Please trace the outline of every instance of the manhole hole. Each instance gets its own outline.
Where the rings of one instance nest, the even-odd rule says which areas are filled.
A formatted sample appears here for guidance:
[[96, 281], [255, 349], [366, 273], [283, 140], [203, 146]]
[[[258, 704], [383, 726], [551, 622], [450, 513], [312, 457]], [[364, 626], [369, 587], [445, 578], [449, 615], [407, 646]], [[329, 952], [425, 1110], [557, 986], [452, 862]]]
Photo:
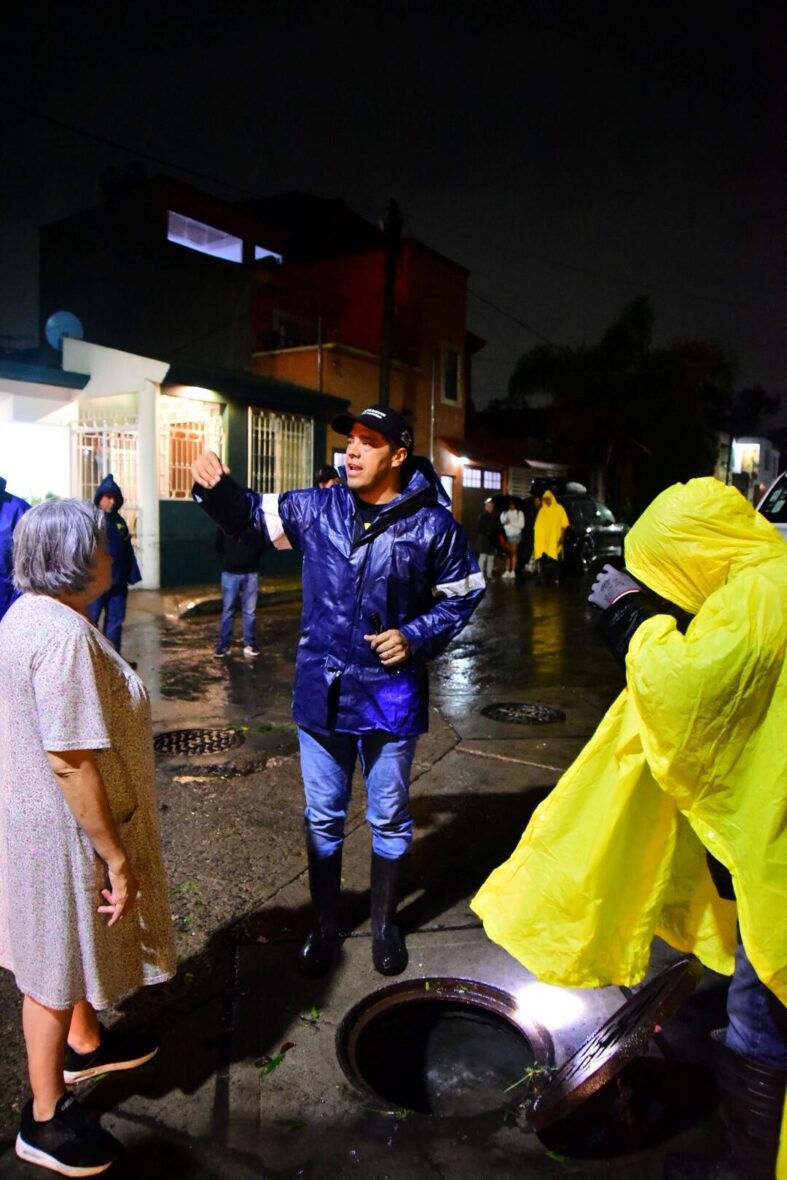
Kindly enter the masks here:
[[353, 1007], [337, 1032], [337, 1050], [341, 1066], [350, 1080], [377, 1102], [438, 1117], [467, 1117], [522, 1103], [528, 1087], [525, 1081], [536, 1069], [552, 1067], [554, 1046], [547, 1030], [537, 1022], [529, 1023], [513, 998], [496, 988], [473, 981], [445, 978], [407, 981], [374, 993]]
[[522, 702], [506, 702], [489, 705], [481, 710], [482, 715], [497, 721], [522, 724], [544, 724], [566, 720], [566, 715], [563, 710], [540, 703]]
[[242, 745], [245, 739], [243, 734], [232, 728], [222, 729], [184, 729], [165, 732], [154, 737], [154, 749], [158, 754], [175, 755], [191, 755], [214, 754]]

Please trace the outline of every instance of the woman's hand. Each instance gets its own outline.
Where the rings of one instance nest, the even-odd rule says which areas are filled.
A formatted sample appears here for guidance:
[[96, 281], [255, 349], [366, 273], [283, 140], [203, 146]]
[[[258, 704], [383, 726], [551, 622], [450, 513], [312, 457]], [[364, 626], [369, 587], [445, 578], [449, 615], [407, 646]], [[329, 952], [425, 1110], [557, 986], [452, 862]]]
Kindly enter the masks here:
[[110, 888], [101, 889], [101, 894], [107, 904], [98, 906], [98, 913], [111, 915], [107, 924], [110, 928], [128, 913], [135, 903], [139, 890], [139, 886], [133, 870], [128, 862], [124, 862], [114, 870], [108, 867], [108, 875]]

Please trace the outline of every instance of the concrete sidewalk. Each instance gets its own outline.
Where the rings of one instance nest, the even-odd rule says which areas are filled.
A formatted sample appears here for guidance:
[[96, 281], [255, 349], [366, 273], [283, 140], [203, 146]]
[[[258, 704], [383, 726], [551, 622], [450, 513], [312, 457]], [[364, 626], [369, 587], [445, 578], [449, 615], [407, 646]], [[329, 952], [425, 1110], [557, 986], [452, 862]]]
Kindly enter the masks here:
[[[298, 976], [294, 957], [310, 921], [296, 734], [290, 716], [293, 655], [298, 636], [297, 585], [278, 582], [261, 596], [259, 659], [211, 659], [217, 620], [202, 603], [218, 602], [215, 586], [176, 595], [140, 592], [131, 596], [123, 648], [150, 688], [156, 733], [182, 728], [234, 728], [244, 744], [224, 753], [162, 756], [158, 770], [162, 831], [180, 963], [178, 977], [166, 987], [142, 991], [106, 1017], [127, 1029], [153, 1031], [163, 1039], [161, 1053], [148, 1067], [79, 1087], [80, 1096], [124, 1145], [128, 1155], [110, 1174], [132, 1178], [361, 1177], [365, 1180], [431, 1180], [435, 1177], [603, 1177], [657, 1180], [664, 1152], [684, 1143], [706, 1149], [722, 1136], [702, 1047], [705, 1029], [719, 1020], [719, 980], [708, 976], [696, 1003], [688, 1004], [650, 1063], [661, 1081], [619, 1083], [595, 1109], [593, 1129], [536, 1136], [528, 1128], [522, 1102], [527, 1085], [502, 1093], [538, 1061], [525, 1041], [519, 1066], [504, 1077], [461, 1039], [468, 1028], [448, 1001], [445, 980], [459, 981], [459, 998], [478, 979], [516, 999], [529, 1021], [548, 1029], [558, 1065], [626, 998], [617, 987], [578, 993], [536, 985], [526, 970], [487, 940], [467, 901], [515, 844], [531, 813], [583, 745], [620, 687], [619, 676], [586, 626], [577, 590], [558, 598], [538, 589], [494, 586], [471, 626], [433, 669], [432, 727], [418, 747], [411, 791], [416, 829], [402, 916], [411, 956], [407, 973], [394, 982], [377, 976], [371, 967], [368, 916], [368, 839], [359, 779], [349, 819], [343, 866], [343, 928], [348, 932], [336, 970], [327, 980], [308, 982]], [[393, 984], [407, 988], [414, 1007], [445, 1002], [451, 1040], [446, 1086], [461, 1104], [435, 1116], [419, 1112], [407, 1098], [423, 1081], [405, 1075], [422, 1050], [421, 1033], [370, 1044], [361, 1080], [344, 1072], [350, 1042], [345, 1024], [355, 1007]], [[2, 1108], [0, 1173], [9, 1180], [40, 1175], [13, 1156], [12, 1140], [26, 1084], [14, 986], [4, 973], [0, 984]], [[505, 724], [482, 715], [481, 707], [494, 701], [536, 700], [564, 711], [566, 720], [539, 726]], [[538, 677], [513, 650], [517, 643], [546, 654], [558, 635], [561, 648], [583, 653], [570, 677], [558, 657], [543, 656]], [[675, 957], [658, 946], [655, 966]]]

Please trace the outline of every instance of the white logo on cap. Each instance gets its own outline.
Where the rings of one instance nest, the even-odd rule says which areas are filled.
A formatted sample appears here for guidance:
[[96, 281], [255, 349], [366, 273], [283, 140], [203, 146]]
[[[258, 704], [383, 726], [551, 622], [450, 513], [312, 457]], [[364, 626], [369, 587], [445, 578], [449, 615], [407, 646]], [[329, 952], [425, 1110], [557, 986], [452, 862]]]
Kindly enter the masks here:
[[362, 416], [372, 416], [379, 419], [384, 419], [388, 416], [385, 413], [374, 409], [367, 409], [363, 411]]

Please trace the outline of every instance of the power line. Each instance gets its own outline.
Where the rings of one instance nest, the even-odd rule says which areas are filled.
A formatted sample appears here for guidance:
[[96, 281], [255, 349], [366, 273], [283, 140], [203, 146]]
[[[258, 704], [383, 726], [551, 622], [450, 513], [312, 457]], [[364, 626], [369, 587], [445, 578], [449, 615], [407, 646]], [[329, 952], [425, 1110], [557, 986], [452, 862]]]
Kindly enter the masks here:
[[512, 321], [549, 346], [558, 349], [562, 347], [530, 325], [512, 313], [508, 312], [495, 303], [468, 286], [468, 293], [478, 300], [491, 308], [499, 314]]
[[4, 96], [2, 101], [7, 105], [29, 116], [108, 147], [125, 152], [154, 164], [180, 172], [251, 198], [255, 198], [259, 195], [250, 190], [190, 168], [140, 150], [120, 141], [114, 140], [21, 104], [15, 100]]

